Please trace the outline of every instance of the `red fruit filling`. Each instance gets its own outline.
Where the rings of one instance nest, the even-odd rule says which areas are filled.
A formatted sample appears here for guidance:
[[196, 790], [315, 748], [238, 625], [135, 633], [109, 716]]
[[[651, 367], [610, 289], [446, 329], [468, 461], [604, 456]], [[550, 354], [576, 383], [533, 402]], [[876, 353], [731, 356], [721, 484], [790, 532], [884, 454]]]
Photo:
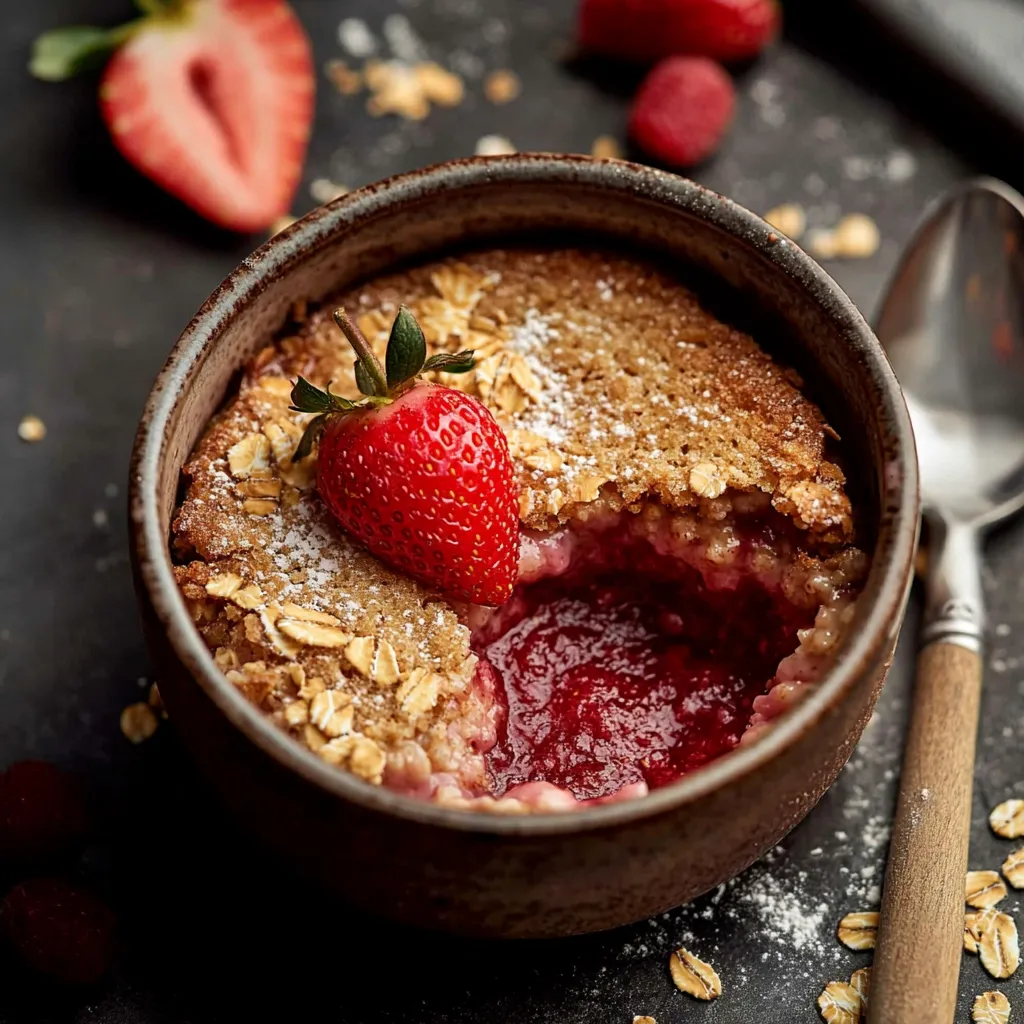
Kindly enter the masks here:
[[700, 567], [637, 536], [625, 526], [578, 540], [568, 571], [518, 586], [510, 602], [475, 634], [474, 648], [480, 657], [477, 685], [493, 692], [504, 709], [495, 743], [485, 758], [494, 796], [519, 795], [514, 788], [526, 783], [547, 782], [581, 800], [608, 798], [637, 783], [653, 788], [665, 785], [734, 748], [751, 721], [755, 699], [769, 691], [781, 661], [798, 648], [798, 631], [813, 626], [816, 607], [791, 603], [769, 575], [734, 571], [753, 556], [774, 550], [779, 541], [777, 523], [758, 522], [733, 536], [732, 572], [717, 580], [708, 562]]

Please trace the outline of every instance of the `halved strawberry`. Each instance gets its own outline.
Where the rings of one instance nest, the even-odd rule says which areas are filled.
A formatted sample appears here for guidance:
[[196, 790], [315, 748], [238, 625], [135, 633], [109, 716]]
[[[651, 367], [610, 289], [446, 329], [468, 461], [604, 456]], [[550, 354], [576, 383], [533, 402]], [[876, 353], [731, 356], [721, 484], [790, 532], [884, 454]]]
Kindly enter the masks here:
[[31, 69], [47, 79], [64, 78], [116, 47], [105, 70], [100, 89], [101, 110], [119, 150], [138, 169], [211, 221], [238, 231], [257, 231], [287, 212], [300, 177], [313, 114], [315, 83], [310, 45], [295, 14], [284, 0], [145, 0], [149, 16], [113, 31], [77, 28], [48, 33], [37, 41]]

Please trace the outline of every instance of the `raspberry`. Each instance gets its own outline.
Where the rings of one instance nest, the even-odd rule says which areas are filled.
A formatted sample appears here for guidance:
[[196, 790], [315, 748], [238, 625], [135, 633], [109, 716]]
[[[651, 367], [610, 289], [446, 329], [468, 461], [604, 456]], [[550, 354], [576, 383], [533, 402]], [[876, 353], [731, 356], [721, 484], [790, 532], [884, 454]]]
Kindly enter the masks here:
[[645, 79], [634, 99], [630, 120], [630, 132], [634, 140], [650, 155], [670, 166], [690, 167], [706, 159], [717, 150], [732, 120], [735, 107], [735, 91], [731, 79], [721, 66], [709, 59], [701, 57], [672, 57], [658, 64]]
[[89, 985], [99, 981], [109, 967], [115, 918], [109, 908], [88, 893], [61, 879], [37, 877], [11, 889], [0, 909], [0, 927], [6, 940], [26, 966], [42, 975], [68, 985]]
[[0, 778], [0, 859], [13, 864], [35, 864], [52, 861], [71, 852], [86, 830], [86, 813], [79, 789], [72, 778], [50, 763], [42, 761], [27, 760], [12, 764]]
[[776, 0], [583, 0], [580, 8], [578, 34], [581, 46], [587, 50], [627, 60], [652, 62], [671, 55], [701, 55], [724, 61], [746, 60], [755, 56], [776, 36], [781, 14]]

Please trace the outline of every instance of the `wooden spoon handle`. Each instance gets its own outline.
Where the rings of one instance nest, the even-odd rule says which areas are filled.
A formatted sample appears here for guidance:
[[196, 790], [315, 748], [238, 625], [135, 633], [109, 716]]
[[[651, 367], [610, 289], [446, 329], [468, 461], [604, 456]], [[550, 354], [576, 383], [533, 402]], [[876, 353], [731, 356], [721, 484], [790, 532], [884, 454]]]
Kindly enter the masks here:
[[870, 990], [869, 1024], [953, 1024], [964, 929], [965, 874], [967, 869], [973, 776], [982, 669], [980, 654], [954, 644], [939, 641], [924, 648], [918, 659], [913, 711], [903, 764], [897, 812], [890, 847]]

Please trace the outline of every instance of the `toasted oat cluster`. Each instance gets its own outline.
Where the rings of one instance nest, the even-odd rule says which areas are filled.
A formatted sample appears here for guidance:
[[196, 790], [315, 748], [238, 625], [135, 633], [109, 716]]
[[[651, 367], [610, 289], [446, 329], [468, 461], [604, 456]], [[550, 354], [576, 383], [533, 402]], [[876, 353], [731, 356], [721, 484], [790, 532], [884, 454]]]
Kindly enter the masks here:
[[[598, 250], [489, 250], [403, 271], [339, 296], [381, 357], [399, 303], [408, 304], [422, 325], [431, 352], [475, 349], [476, 370], [434, 379], [478, 396], [506, 432], [518, 475], [524, 573], [548, 537], [565, 537], [595, 514], [635, 514], [654, 505], [685, 520], [702, 559], [729, 561], [731, 520], [746, 507], [767, 508], [803, 538], [794, 566], [824, 618], [801, 639], [812, 661], [836, 643], [866, 561], [854, 547], [854, 521], [841, 470], [826, 454], [833, 433], [793, 373], [775, 364], [750, 337], [718, 321], [674, 278], [644, 262]], [[178, 580], [196, 624], [218, 664], [243, 694], [320, 756], [374, 783], [384, 782], [423, 796], [485, 801], [494, 810], [523, 810], [515, 801], [489, 800], [485, 757], [503, 713], [495, 692], [474, 683], [478, 659], [470, 644], [480, 611], [457, 606], [382, 565], [339, 529], [316, 496], [315, 454], [299, 463], [292, 458], [309, 416], [290, 410], [289, 391], [297, 374], [353, 399], [353, 356], [329, 317], [333, 305], [309, 312], [297, 308], [289, 328], [252, 359], [236, 394], [212, 422], [183, 470], [190, 484], [173, 526]]]

